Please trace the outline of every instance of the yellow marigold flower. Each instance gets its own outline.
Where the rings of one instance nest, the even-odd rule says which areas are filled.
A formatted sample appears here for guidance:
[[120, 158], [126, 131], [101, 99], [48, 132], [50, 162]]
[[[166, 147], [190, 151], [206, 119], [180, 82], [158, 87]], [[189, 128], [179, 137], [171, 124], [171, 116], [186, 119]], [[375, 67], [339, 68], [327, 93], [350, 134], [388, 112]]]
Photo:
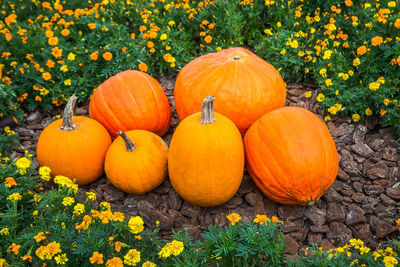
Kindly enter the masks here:
[[319, 73], [324, 79], [327, 75], [326, 76], [327, 69], [323, 68], [321, 69], [320, 69]]
[[148, 68], [149, 67], [145, 64], [147, 63], [141, 62], [138, 66], [139, 70], [143, 72], [147, 72]]
[[7, 228], [2, 228], [0, 231], [0, 235], [9, 235], [9, 229]]
[[237, 222], [241, 220], [241, 216], [238, 214], [236, 213], [232, 213], [226, 216], [226, 217], [231, 223], [231, 225], [235, 225]]
[[61, 66], [60, 69], [60, 70], [64, 72], [68, 72], [68, 65], [65, 65], [65, 64]]
[[5, 180], [4, 184], [5, 184], [7, 188], [11, 188], [13, 186], [17, 186], [17, 184], [14, 178], [12, 177], [7, 177]]
[[64, 85], [69, 86], [72, 84], [71, 79], [67, 79], [64, 81]]
[[96, 199], [96, 194], [93, 192], [86, 192], [87, 199], [91, 201], [95, 201]]
[[111, 210], [111, 207], [109, 202], [104, 201], [100, 203], [100, 207], [104, 210], [109, 211]]
[[8, 197], [6, 198], [12, 202], [18, 201], [22, 199], [22, 195], [20, 193], [16, 192], [17, 193], [14, 193], [8, 196]]
[[396, 7], [396, 2], [395, 1], [392, 1], [388, 2], [388, 7]]
[[365, 114], [368, 116], [372, 115], [374, 113], [372, 111], [369, 107], [365, 109]]
[[325, 120], [326, 122], [331, 120], [331, 117], [328, 115], [327, 114], [324, 118], [324, 122]]
[[333, 52], [332, 50], [325, 50], [324, 54], [323, 55], [323, 60], [325, 60], [330, 59]]
[[47, 260], [51, 260], [52, 258], [51, 252], [50, 251], [47, 246], [40, 246], [35, 252], [36, 256], [38, 256], [42, 261]]
[[94, 29], [96, 28], [96, 24], [92, 23], [89, 23], [88, 25], [89, 29], [93, 30]]
[[0, 258], [0, 267], [4, 267], [9, 266], [6, 261], [5, 259]]
[[103, 264], [104, 262], [103, 258], [103, 254], [99, 253], [100, 252], [95, 251], [92, 256], [92, 257], [89, 258], [90, 263], [93, 264]]
[[131, 217], [128, 223], [129, 229], [130, 227], [130, 232], [134, 233], [132, 234], [137, 234], [143, 231], [144, 227], [144, 223], [141, 217], [139, 216], [133, 216], [135, 217]]
[[26, 170], [31, 167], [31, 162], [28, 158], [24, 157], [21, 157], [20, 159], [19, 157], [15, 163], [15, 164], [19, 170], [19, 173], [23, 175], [26, 174]]
[[368, 254], [370, 250], [370, 248], [363, 246], [361, 248], [360, 246], [359, 252], [360, 250], [360, 255]]
[[282, 49], [280, 53], [281, 55], [285, 55], [286, 53], [286, 49]]
[[319, 93], [317, 96], [317, 101], [319, 102], [323, 102], [325, 98], [325, 97], [323, 93]]
[[207, 43], [211, 43], [212, 41], [212, 37], [209, 35], [207, 35], [204, 39], [205, 42]]
[[50, 37], [48, 40], [48, 44], [52, 46], [56, 46], [58, 43], [58, 38], [56, 37]]
[[168, 22], [168, 25], [171, 27], [175, 25], [176, 24], [175, 21], [172, 20]]
[[364, 9], [370, 8], [371, 6], [371, 4], [369, 3], [365, 3], [364, 5]]
[[103, 55], [103, 59], [107, 61], [110, 61], [111, 60], [113, 56], [111, 52], [105, 52]]
[[73, 214], [77, 216], [78, 216], [85, 212], [85, 205], [80, 203], [77, 203], [74, 207], [74, 209]]
[[166, 40], [167, 38], [167, 34], [164, 33], [160, 35], [160, 40]]
[[273, 29], [264, 29], [264, 33], [271, 36], [273, 35], [272, 30]]
[[15, 254], [16, 256], [19, 252], [19, 248], [20, 250], [21, 245], [18, 245], [13, 242], [8, 248], [7, 251]]
[[65, 37], [69, 35], [70, 33], [69, 29], [64, 29], [61, 31], [61, 35], [63, 35]]
[[256, 223], [263, 224], [267, 224], [265, 223], [271, 220], [265, 215], [259, 215], [257, 214], [253, 221]]
[[330, 86], [333, 85], [332, 80], [331, 79], [327, 79], [326, 81], [325, 79], [325, 83], [328, 88]]
[[398, 264], [398, 262], [396, 258], [392, 256], [385, 256], [383, 259], [383, 261], [385, 265], [385, 267], [393, 267]]
[[381, 77], [378, 78], [377, 81], [379, 84], [384, 84], [385, 82], [385, 78], [381, 76]]
[[371, 82], [369, 85], [369, 89], [373, 91], [375, 91], [379, 89], [380, 85], [380, 83], [376, 82]]
[[131, 266], [136, 266], [136, 264], [140, 262], [141, 258], [140, 255], [141, 253], [135, 249], [130, 249], [124, 257], [124, 264]]
[[108, 260], [106, 263], [106, 267], [123, 267], [123, 261], [118, 257], [113, 257], [113, 258]]
[[68, 263], [68, 259], [66, 254], [65, 253], [55, 256], [55, 258], [54, 258], [57, 264], [66, 264], [67, 261]]
[[56, 254], [59, 253], [63, 252], [62, 251], [60, 248], [60, 243], [54, 241], [52, 242], [47, 245], [47, 249], [48, 249], [52, 257]]
[[371, 44], [374, 46], [378, 46], [382, 44], [383, 42], [383, 38], [379, 36], [376, 36], [371, 39]]
[[70, 61], [74, 61], [76, 57], [76, 55], [74, 53], [70, 52], [67, 57], [68, 60]]
[[358, 66], [362, 63], [361, 62], [359, 58], [355, 58], [353, 61], [353, 66], [357, 67]]
[[172, 255], [177, 256], [184, 250], [184, 247], [183, 242], [175, 240], [172, 240], [174, 241], [168, 243], [163, 247], [159, 253], [159, 256], [165, 258], [167, 258]]
[[352, 115], [352, 119], [355, 123], [356, 122], [360, 121], [361, 118], [359, 114], [354, 114]]
[[62, 187], [65, 187], [70, 189], [74, 192], [72, 193], [77, 193], [78, 189], [78, 185], [76, 184], [70, 179], [64, 176], [58, 175], [56, 177], [55, 175], [54, 182], [57, 184]]
[[143, 263], [142, 266], [143, 267], [154, 267], [158, 266], [154, 263], [149, 261], [147, 261]]
[[74, 198], [70, 197], [64, 197], [62, 201], [62, 204], [65, 206], [69, 206], [71, 205], [75, 202]]

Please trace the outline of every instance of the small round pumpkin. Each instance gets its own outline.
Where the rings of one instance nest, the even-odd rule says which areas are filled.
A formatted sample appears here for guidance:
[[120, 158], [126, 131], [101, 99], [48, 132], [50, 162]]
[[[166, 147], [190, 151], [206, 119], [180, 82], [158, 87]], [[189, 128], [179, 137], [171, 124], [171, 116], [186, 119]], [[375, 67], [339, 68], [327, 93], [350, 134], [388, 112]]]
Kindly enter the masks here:
[[212, 95], [216, 98], [214, 105], [215, 111], [220, 113], [232, 120], [243, 135], [253, 122], [264, 114], [274, 109], [284, 106], [286, 98], [286, 89], [284, 81], [277, 70], [271, 65], [245, 48], [235, 47], [211, 53], [199, 57], [188, 63], [179, 73], [175, 84], [174, 93], [177, 112], [180, 120], [181, 120], [192, 114], [200, 111], [201, 104], [204, 98], [208, 95]]
[[311, 205], [323, 195], [334, 182], [338, 171], [338, 154], [333, 140], [326, 125], [313, 113], [305, 109], [297, 107], [284, 107], [267, 113], [255, 122], [249, 129], [244, 138], [247, 168], [255, 183], [266, 196], [274, 201], [284, 204]]
[[104, 172], [104, 161], [107, 150], [111, 142], [111, 138], [106, 129], [98, 122], [90, 118], [82, 116], [73, 116], [73, 109], [77, 98], [72, 96], [66, 106], [64, 112], [63, 119], [56, 120], [47, 126], [42, 132], [39, 138], [37, 146], [37, 158], [40, 166], [48, 166], [51, 170], [52, 175], [62, 175], [72, 179], [76, 179], [77, 184], [84, 185], [92, 182], [99, 178]]
[[90, 116], [105, 126], [113, 138], [117, 137], [118, 130], [126, 131], [137, 129], [141, 129], [151, 131], [161, 136], [167, 132], [170, 126], [171, 112], [168, 100], [161, 86], [156, 80], [146, 73], [134, 70], [126, 70], [111, 77], [96, 88], [91, 98], [89, 108]]
[[108, 179], [114, 186], [127, 193], [132, 194], [143, 194], [148, 192], [155, 188], [165, 180], [167, 173], [168, 146], [159, 136], [151, 132], [144, 130], [132, 130], [125, 133], [121, 131], [117, 132], [120, 136], [115, 139], [107, 152], [105, 162], [105, 171]]
[[244, 149], [241, 135], [234, 123], [224, 116], [218, 113], [214, 113], [212, 108], [214, 97], [208, 96], [204, 101], [202, 111], [191, 115], [185, 119], [179, 124], [174, 133], [171, 140], [168, 161], [168, 167], [170, 180], [173, 187], [178, 194], [186, 201], [194, 205], [205, 207], [217, 206], [231, 199], [237, 191], [242, 181], [244, 165]]

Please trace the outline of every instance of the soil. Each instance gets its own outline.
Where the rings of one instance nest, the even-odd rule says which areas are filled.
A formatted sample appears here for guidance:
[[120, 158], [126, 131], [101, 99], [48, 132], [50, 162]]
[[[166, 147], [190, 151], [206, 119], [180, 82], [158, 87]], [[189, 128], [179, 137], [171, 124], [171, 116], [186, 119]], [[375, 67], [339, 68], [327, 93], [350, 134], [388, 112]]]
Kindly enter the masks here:
[[[287, 256], [296, 256], [313, 243], [326, 249], [344, 245], [350, 238], [358, 238], [366, 242], [369, 247], [376, 249], [383, 241], [396, 237], [399, 231], [395, 221], [400, 217], [399, 211], [400, 190], [392, 187], [399, 181], [400, 158], [399, 154], [400, 144], [395, 138], [391, 128], [382, 127], [378, 117], [370, 116], [363, 121], [354, 124], [350, 118], [335, 118], [326, 123], [336, 143], [340, 159], [338, 177], [333, 185], [315, 205], [308, 207], [280, 205], [270, 200], [259, 191], [246, 171], [241, 185], [235, 196], [225, 204], [212, 208], [200, 208], [189, 204], [181, 199], [173, 189], [168, 179], [156, 189], [144, 195], [129, 195], [117, 189], [109, 183], [105, 176], [82, 188], [80, 197], [84, 198], [85, 191], [95, 192], [99, 201], [109, 201], [113, 211], [123, 211], [127, 217], [141, 215], [148, 227], [154, 227], [157, 219], [160, 223], [161, 235], [168, 240], [172, 227], [176, 230], [183, 228], [187, 230], [192, 237], [199, 238], [201, 232], [214, 223], [223, 226], [228, 224], [226, 215], [233, 212], [239, 213], [244, 221], [252, 220], [256, 214], [265, 214], [269, 216], [276, 216], [283, 221], [283, 231], [287, 245]], [[44, 127], [54, 120], [54, 115], [62, 113], [60, 108], [49, 114], [37, 109], [26, 118], [26, 125], [15, 128], [22, 146], [15, 146], [11, 158], [21, 157], [26, 148], [34, 155], [33, 162], [37, 165], [35, 156], [37, 140]], [[322, 119], [323, 117], [316, 101], [316, 86], [312, 84], [289, 84], [287, 88], [287, 105], [303, 107], [314, 112]], [[169, 98], [172, 113], [171, 128], [163, 138], [169, 144], [173, 133], [179, 122], [175, 108], [173, 93], [174, 79], [160, 78], [159, 80]], [[84, 103], [75, 108], [75, 115], [88, 115], [88, 103]], [[313, 97], [306, 99], [303, 93], [313, 90]]]

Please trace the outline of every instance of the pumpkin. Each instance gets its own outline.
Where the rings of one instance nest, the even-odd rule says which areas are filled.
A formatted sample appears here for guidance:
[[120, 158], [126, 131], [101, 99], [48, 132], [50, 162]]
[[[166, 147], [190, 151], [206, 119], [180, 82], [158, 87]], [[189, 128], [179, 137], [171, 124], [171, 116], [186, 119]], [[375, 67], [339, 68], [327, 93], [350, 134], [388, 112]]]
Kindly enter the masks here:
[[108, 179], [114, 186], [123, 191], [130, 194], [143, 194], [150, 191], [158, 186], [165, 180], [167, 173], [168, 146], [159, 136], [151, 132], [144, 130], [132, 130], [125, 133], [121, 131], [117, 132], [120, 136], [115, 139], [107, 151], [105, 162], [105, 171]]
[[242, 136], [254, 121], [264, 114], [274, 109], [284, 106], [286, 97], [286, 90], [284, 81], [277, 70], [271, 65], [259, 57], [248, 50], [240, 47], [235, 47], [204, 55], [197, 58], [187, 64], [179, 73], [175, 84], [174, 93], [177, 112], [180, 120], [200, 110], [202, 100], [208, 95], [213, 95], [216, 99], [214, 105], [215, 111], [224, 115], [233, 121], [239, 129]]
[[311, 205], [325, 193], [334, 182], [338, 171], [338, 154], [333, 140], [326, 125], [313, 113], [305, 109], [297, 107], [284, 107], [270, 112], [264, 115], [251, 126], [244, 137], [247, 170], [258, 187], [266, 196], [274, 201], [284, 204]]
[[204, 100], [202, 111], [189, 116], [180, 123], [172, 136], [168, 158], [168, 167], [170, 180], [173, 187], [178, 194], [186, 201], [194, 205], [205, 207], [217, 206], [229, 200], [237, 192], [242, 180], [244, 165], [244, 149], [241, 135], [234, 123], [223, 115], [213, 112], [213, 103], [214, 97], [208, 96]]
[[134, 70], [126, 70], [111, 77], [96, 88], [91, 98], [89, 108], [90, 116], [105, 126], [114, 139], [119, 130], [125, 131], [137, 129], [149, 130], [161, 136], [167, 132], [170, 126], [171, 113], [168, 100], [160, 84], [148, 74]]
[[76, 179], [76, 184], [83, 185], [93, 182], [104, 173], [104, 161], [107, 150], [111, 142], [111, 138], [106, 129], [98, 122], [90, 118], [82, 116], [73, 116], [73, 109], [77, 98], [72, 96], [65, 107], [63, 118], [55, 121], [48, 125], [42, 132], [39, 138], [37, 146], [37, 158], [40, 166], [49, 166], [53, 175], [62, 175], [72, 179]]

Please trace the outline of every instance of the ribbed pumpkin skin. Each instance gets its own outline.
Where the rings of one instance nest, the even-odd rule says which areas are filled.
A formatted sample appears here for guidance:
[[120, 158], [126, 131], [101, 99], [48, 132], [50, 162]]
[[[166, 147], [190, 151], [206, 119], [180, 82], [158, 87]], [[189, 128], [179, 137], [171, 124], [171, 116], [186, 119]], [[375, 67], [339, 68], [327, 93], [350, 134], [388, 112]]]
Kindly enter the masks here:
[[241, 135], [234, 123], [222, 115], [217, 113], [214, 114], [216, 119], [212, 124], [200, 124], [201, 113], [196, 113], [188, 117], [181, 122], [176, 129], [171, 140], [168, 161], [169, 178], [174, 189], [184, 200], [194, 205], [205, 207], [217, 206], [231, 199], [237, 191], [241, 183], [244, 169], [244, 149]]
[[53, 122], [43, 130], [39, 138], [37, 146], [37, 157], [40, 166], [46, 166], [50, 167], [52, 176], [58, 175], [62, 175], [72, 179], [75, 178], [78, 185], [85, 185], [94, 181], [100, 177], [104, 172], [104, 161], [107, 150], [111, 142], [111, 138], [106, 129], [98, 122], [92, 119], [82, 116], [73, 116], [73, 122], [77, 125], [77, 129], [70, 131], [64, 131], [60, 129], [62, 123], [62, 119]]
[[[214, 110], [224, 115], [233, 121], [243, 135], [253, 122], [264, 114], [274, 109], [284, 106], [286, 97], [286, 90], [284, 82], [279, 73], [274, 67], [248, 50], [239, 47], [226, 49], [215, 53], [210, 53], [197, 58], [187, 64], [179, 73], [175, 84], [174, 93], [177, 112], [181, 121], [189, 115], [200, 111], [202, 101], [208, 95], [215, 95]], [[234, 60], [234, 56], [240, 56], [241, 60]]]
[[144, 130], [132, 130], [125, 133], [136, 146], [135, 150], [130, 152], [126, 151], [126, 146], [122, 138], [118, 137], [114, 140], [107, 153], [105, 161], [105, 170], [107, 177], [114, 186], [127, 193], [132, 194], [143, 194], [152, 190], [162, 183], [166, 177], [167, 173], [167, 168], [168, 148], [166, 143], [157, 135], [151, 132]]
[[97, 87], [91, 98], [89, 108], [90, 116], [105, 126], [113, 138], [117, 136], [117, 132], [120, 130], [124, 132], [129, 130], [140, 129], [151, 131], [161, 136], [167, 132], [170, 126], [171, 115], [169, 102], [160, 84], [148, 74], [134, 70], [127, 70], [113, 76]]
[[338, 171], [338, 154], [333, 140], [326, 125], [314, 114], [308, 110], [296, 107], [285, 107], [270, 112], [264, 115], [251, 126], [244, 137], [247, 170], [261, 191], [270, 199], [283, 204], [305, 205], [312, 201], [318, 200], [334, 182]]

